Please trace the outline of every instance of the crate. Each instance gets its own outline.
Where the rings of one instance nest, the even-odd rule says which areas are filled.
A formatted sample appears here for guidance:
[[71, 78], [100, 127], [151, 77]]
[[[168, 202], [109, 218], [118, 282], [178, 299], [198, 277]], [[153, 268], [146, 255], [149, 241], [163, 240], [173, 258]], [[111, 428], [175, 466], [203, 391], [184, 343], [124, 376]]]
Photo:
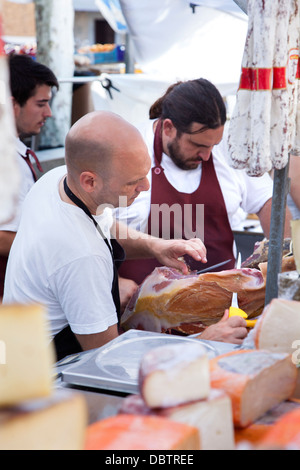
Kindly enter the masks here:
[[94, 52], [96, 53], [91, 52], [83, 54], [79, 54], [79, 55], [83, 55], [89, 58], [91, 62], [91, 64], [112, 63], [119, 62], [124, 62], [125, 58], [125, 47], [123, 46], [116, 46], [116, 48], [111, 51], [103, 52]]

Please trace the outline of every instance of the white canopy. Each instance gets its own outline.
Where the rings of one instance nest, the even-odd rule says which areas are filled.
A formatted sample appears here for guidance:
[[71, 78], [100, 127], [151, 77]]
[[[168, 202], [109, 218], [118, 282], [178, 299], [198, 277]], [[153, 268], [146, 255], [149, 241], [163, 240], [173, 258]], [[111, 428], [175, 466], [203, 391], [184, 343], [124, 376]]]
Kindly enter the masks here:
[[[150, 0], [120, 0], [120, 4], [134, 46], [135, 58], [144, 72], [157, 74], [182, 79], [204, 77], [215, 83], [237, 83], [240, 77], [241, 63], [244, 48], [247, 29], [247, 17], [233, 0], [196, 1], [192, 2], [185, 0]], [[193, 12], [190, 3], [198, 5]]]

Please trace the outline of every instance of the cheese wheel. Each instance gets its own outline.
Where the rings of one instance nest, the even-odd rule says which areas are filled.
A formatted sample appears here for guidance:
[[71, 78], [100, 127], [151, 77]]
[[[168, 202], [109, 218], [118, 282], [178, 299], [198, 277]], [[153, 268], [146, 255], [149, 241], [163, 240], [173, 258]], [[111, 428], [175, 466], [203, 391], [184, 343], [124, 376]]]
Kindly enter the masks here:
[[140, 395], [130, 395], [124, 399], [120, 412], [125, 413], [162, 416], [177, 422], [184, 423], [198, 428], [201, 445], [201, 450], [233, 450], [235, 446], [234, 437], [234, 431], [232, 417], [232, 411], [230, 398], [221, 390], [211, 390], [209, 398], [168, 408], [154, 409], [148, 408]]
[[49, 344], [48, 327], [46, 317], [46, 309], [40, 305], [2, 305], [0, 308], [0, 407], [12, 405], [30, 399], [46, 397], [50, 395], [52, 391], [53, 381], [53, 369], [55, 361], [55, 355], [54, 348]]
[[148, 416], [125, 414], [115, 415], [92, 424], [87, 428], [85, 450], [200, 450], [199, 436], [197, 428], [185, 424], [172, 422], [166, 418], [155, 416]]
[[87, 408], [85, 400], [81, 394], [63, 390], [57, 390], [51, 397], [38, 400], [34, 400], [20, 404], [14, 407], [3, 409], [0, 412], [0, 450], [83, 450], [85, 439], [85, 434], [87, 423]]
[[239, 350], [227, 353], [210, 360], [211, 380], [211, 384], [212, 388], [219, 388], [224, 390], [230, 397], [232, 402], [233, 416], [234, 423], [236, 427], [246, 427], [254, 422], [271, 408], [276, 405], [292, 396], [296, 385], [297, 375], [297, 367], [292, 363], [291, 356], [287, 354], [280, 354], [259, 350]]
[[151, 350], [142, 357], [139, 370], [139, 390], [147, 406], [151, 408], [164, 407], [168, 407], [208, 397], [210, 389], [209, 362], [206, 350], [200, 343], [192, 342], [187, 342], [183, 344], [177, 344], [162, 346]]

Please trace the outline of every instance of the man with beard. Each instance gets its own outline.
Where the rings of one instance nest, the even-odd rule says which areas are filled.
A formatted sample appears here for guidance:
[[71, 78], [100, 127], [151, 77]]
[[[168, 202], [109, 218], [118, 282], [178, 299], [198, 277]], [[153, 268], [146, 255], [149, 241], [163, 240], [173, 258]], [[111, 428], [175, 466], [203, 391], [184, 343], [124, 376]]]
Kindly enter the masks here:
[[[265, 236], [269, 237], [273, 186], [272, 180], [268, 174], [255, 178], [250, 178], [245, 171], [232, 169], [228, 162], [226, 140], [223, 136], [226, 119], [226, 109], [223, 99], [216, 87], [205, 78], [176, 83], [171, 86], [164, 95], [153, 104], [150, 110], [150, 120], [139, 129], [143, 135], [152, 159], [152, 169], [148, 176], [151, 186], [150, 190], [140, 195], [129, 209], [119, 211], [118, 218], [139, 229], [163, 237], [176, 238], [180, 235], [184, 238], [189, 238], [193, 235], [201, 238], [207, 248], [207, 264], [196, 263], [186, 257], [186, 261], [192, 270], [209, 267], [226, 260], [232, 260], [218, 270], [233, 268], [235, 263], [234, 239], [232, 230], [234, 219], [241, 209], [247, 213], [255, 213], [259, 218]], [[126, 261], [119, 272], [125, 283], [133, 282], [139, 285], [157, 265], [154, 260], [140, 262], [136, 261]], [[289, 228], [290, 213], [288, 211], [285, 233], [287, 237]]]
[[50, 105], [53, 87], [58, 88], [58, 82], [52, 71], [47, 67], [37, 62], [28, 56], [12, 54], [9, 58], [9, 66], [11, 97], [16, 129], [15, 146], [16, 144], [17, 160], [21, 178], [17, 206], [14, 218], [7, 223], [0, 226], [0, 301], [3, 294], [4, 279], [8, 255], [19, 225], [22, 204], [25, 197], [37, 178], [33, 164], [37, 164], [38, 170], [43, 171], [35, 155], [24, 143], [22, 139], [25, 137], [38, 135], [45, 123], [46, 119], [52, 116]]

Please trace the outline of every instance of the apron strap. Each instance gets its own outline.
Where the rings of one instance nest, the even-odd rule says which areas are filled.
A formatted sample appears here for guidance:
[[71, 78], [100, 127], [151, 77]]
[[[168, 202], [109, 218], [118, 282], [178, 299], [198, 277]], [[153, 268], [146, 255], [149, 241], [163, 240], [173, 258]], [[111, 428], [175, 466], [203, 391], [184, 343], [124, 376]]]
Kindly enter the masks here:
[[[114, 272], [112, 287], [111, 291], [118, 317], [118, 321], [120, 321], [120, 300], [118, 280], [118, 267], [120, 267], [125, 258], [125, 252], [117, 240], [111, 238], [111, 247], [107, 239], [104, 235], [99, 225], [83, 202], [73, 194], [67, 185], [65, 178], [64, 183], [64, 189], [69, 198], [89, 216], [93, 221], [95, 226], [101, 235], [108, 248], [110, 251], [112, 257]], [[83, 351], [75, 335], [72, 331], [69, 325], [68, 325], [56, 335], [53, 340], [57, 356], [57, 361], [68, 355]]]

